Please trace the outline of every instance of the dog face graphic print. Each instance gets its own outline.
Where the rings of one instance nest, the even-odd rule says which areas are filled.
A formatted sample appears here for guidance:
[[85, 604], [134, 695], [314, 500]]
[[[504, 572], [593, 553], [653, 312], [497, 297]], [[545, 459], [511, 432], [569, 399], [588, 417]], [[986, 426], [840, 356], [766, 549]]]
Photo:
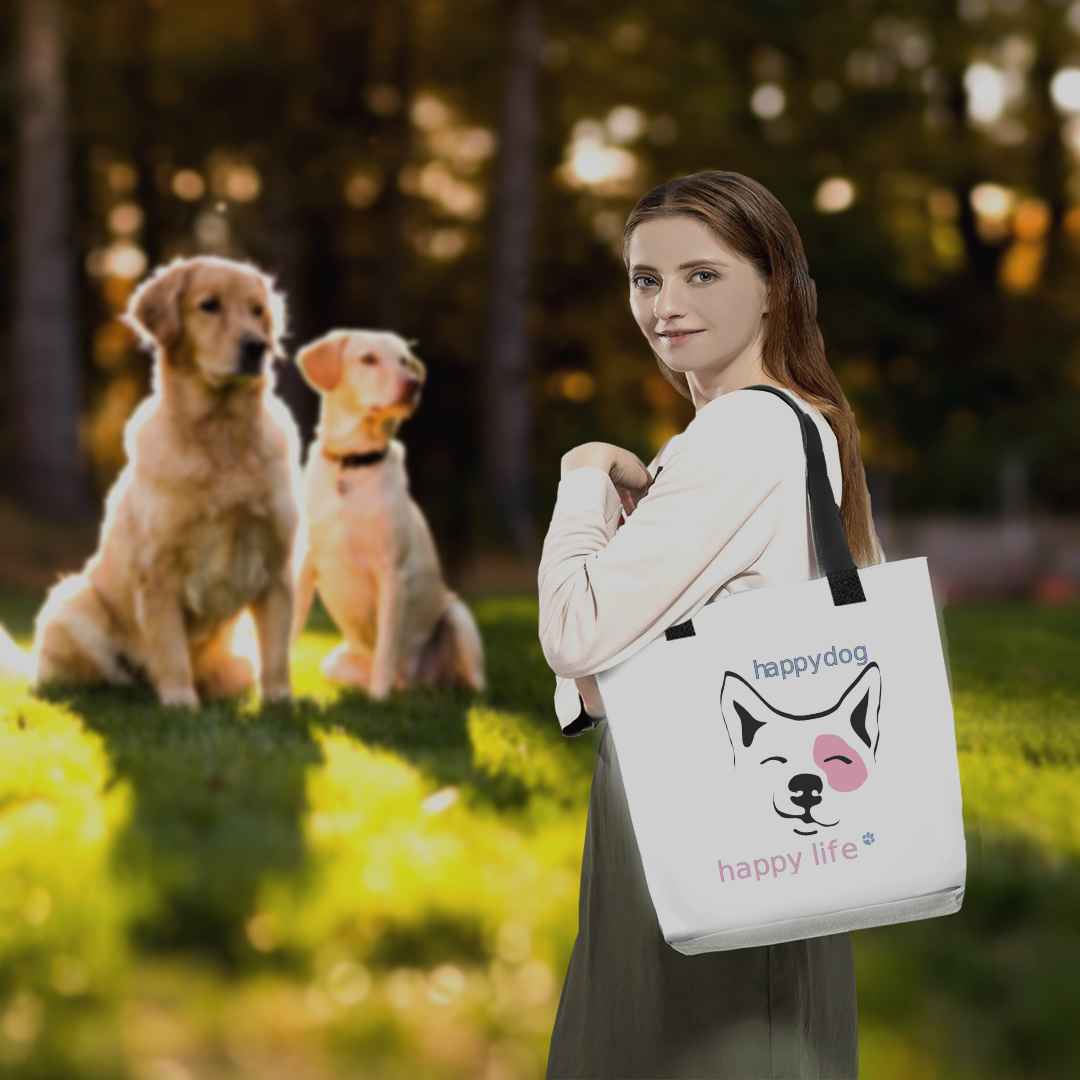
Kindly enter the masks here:
[[839, 825], [845, 816], [859, 809], [871, 780], [877, 758], [881, 693], [881, 673], [877, 662], [870, 662], [829, 709], [803, 714], [786, 713], [772, 706], [739, 674], [727, 670], [721, 689], [720, 712], [732, 746], [735, 775], [747, 813], [765, 813], [800, 837], [815, 836]]

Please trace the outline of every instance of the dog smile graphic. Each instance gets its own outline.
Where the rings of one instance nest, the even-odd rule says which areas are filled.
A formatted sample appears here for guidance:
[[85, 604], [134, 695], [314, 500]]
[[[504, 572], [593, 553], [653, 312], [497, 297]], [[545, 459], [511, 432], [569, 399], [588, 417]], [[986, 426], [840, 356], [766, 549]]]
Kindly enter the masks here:
[[[839, 824], [841, 812], [851, 811], [858, 803], [875, 762], [879, 736], [879, 712], [881, 697], [881, 673], [877, 662], [870, 662], [845, 690], [835, 705], [819, 713], [791, 714], [772, 707], [744, 678], [730, 670], [725, 673], [721, 691], [720, 712], [732, 745], [735, 773], [749, 800], [770, 798], [773, 812], [791, 825], [796, 836], [810, 836]], [[745, 806], [759, 805], [751, 800]]]

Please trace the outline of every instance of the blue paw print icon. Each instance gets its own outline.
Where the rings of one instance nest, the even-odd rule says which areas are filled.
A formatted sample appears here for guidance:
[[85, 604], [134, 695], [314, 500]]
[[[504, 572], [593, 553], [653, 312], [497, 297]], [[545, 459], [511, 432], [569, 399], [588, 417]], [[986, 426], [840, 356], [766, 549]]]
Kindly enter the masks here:
[[875, 842], [875, 834], [871, 832], [864, 833], [862, 838], [865, 845], [869, 846]]

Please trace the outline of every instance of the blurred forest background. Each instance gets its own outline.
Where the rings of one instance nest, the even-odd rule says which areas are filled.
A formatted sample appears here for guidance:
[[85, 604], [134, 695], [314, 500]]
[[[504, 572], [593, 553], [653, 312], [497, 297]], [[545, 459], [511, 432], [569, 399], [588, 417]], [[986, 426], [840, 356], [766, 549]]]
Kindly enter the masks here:
[[[363, 4], [284, 0], [97, 0], [12, 0], [0, 20], [4, 54], [0, 253], [8, 272], [0, 303], [0, 375], [4, 384], [0, 493], [6, 500], [7, 552], [25, 532], [20, 514], [94, 531], [105, 490], [123, 463], [121, 427], [149, 386], [149, 360], [116, 317], [139, 279], [172, 255], [214, 252], [253, 260], [276, 276], [290, 300], [290, 353], [334, 325], [387, 327], [416, 340], [430, 377], [420, 410], [404, 427], [414, 492], [428, 515], [451, 573], [482, 551], [506, 550], [535, 564], [565, 449], [592, 438], [613, 441], [648, 458], [693, 412], [663, 380], [631, 317], [619, 248], [623, 221], [637, 197], [663, 179], [704, 168], [730, 168], [762, 180], [786, 205], [800, 228], [816, 282], [827, 353], [857, 414], [877, 518], [932, 514], [1075, 513], [1080, 505], [1079, 430], [1080, 4], [1051, 0], [692, 3], [591, 5], [580, 0], [376, 0]], [[289, 364], [277, 382], [309, 438], [317, 401]], [[49, 560], [35, 541], [35, 566]]]
[[[579, 878], [595, 743], [562, 738], [553, 719], [553, 677], [537, 643], [536, 568], [565, 450], [589, 439], [616, 442], [647, 460], [693, 413], [662, 377], [632, 318], [619, 244], [628, 210], [657, 182], [699, 169], [731, 169], [759, 179], [790, 209], [807, 249], [828, 356], [857, 414], [876, 522], [888, 559], [927, 555], [938, 599], [1021, 598], [1024, 603], [950, 604], [946, 617], [969, 860], [968, 892], [960, 914], [856, 933], [861, 1073], [872, 1080], [1057, 1080], [1080, 1075], [1080, 783], [1080, 673], [1080, 93], [1080, 0], [776, 0], [592, 4], [579, 0], [12, 0], [0, 8], [0, 259], [0, 621], [27, 645], [44, 590], [93, 551], [105, 493], [123, 463], [122, 426], [149, 388], [150, 360], [116, 318], [139, 281], [173, 255], [216, 253], [259, 263], [288, 294], [291, 353], [334, 326], [389, 328], [414, 341], [429, 374], [420, 409], [402, 428], [413, 491], [431, 525], [451, 585], [467, 595], [484, 637], [490, 681], [486, 695], [408, 693], [378, 704], [327, 682], [319, 664], [340, 635], [318, 610], [293, 651], [293, 707], [214, 703], [184, 722], [135, 689], [91, 690], [50, 699], [0, 685], [0, 1074], [17, 1078], [523, 1080], [540, 1075], [578, 922]], [[276, 382], [309, 440], [317, 402], [289, 361]]]

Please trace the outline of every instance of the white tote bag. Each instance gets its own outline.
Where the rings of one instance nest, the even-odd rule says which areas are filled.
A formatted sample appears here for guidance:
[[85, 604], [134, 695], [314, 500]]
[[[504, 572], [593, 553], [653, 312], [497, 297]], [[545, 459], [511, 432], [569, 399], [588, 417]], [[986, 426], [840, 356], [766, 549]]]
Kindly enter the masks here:
[[961, 794], [948, 670], [925, 556], [859, 568], [854, 565], [829, 482], [819, 432], [811, 419], [781, 391], [762, 385], [787, 403], [799, 417], [807, 459], [808, 493], [819, 578], [796, 584], [762, 588], [719, 599], [613, 668], [596, 673], [651, 897], [666, 943], [685, 955], [783, 942], [955, 913], [962, 905], [966, 868]]

